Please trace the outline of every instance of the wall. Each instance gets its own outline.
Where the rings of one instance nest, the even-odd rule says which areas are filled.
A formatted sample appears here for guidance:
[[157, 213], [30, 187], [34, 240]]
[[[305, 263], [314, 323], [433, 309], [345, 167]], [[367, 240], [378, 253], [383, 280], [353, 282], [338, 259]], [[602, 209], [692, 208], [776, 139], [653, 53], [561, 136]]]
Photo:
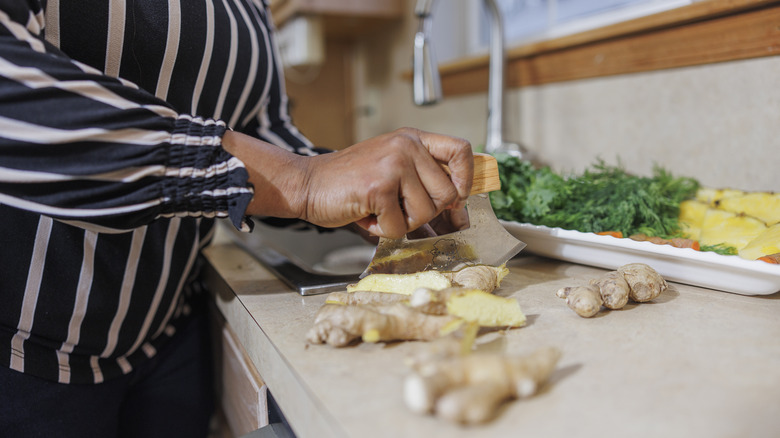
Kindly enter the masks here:
[[[656, 163], [676, 174], [695, 177], [707, 186], [780, 191], [780, 74], [780, 56], [720, 64], [577, 81], [509, 90], [505, 98], [505, 139], [522, 143], [540, 160], [563, 172], [580, 171], [600, 158], [609, 163], [619, 162], [637, 174], [648, 175]], [[407, 17], [400, 25], [357, 43], [353, 66], [355, 107], [366, 109], [356, 120], [355, 139], [359, 141], [405, 125], [466, 138], [476, 146], [484, 143], [487, 101], [483, 94], [446, 99], [438, 105], [422, 108], [412, 105], [411, 84], [402, 78], [403, 73], [410, 70], [413, 37], [417, 23], [413, 16], [414, 1], [407, 0]]]
[[[290, 115], [301, 132], [317, 146], [333, 149], [341, 149], [352, 144], [354, 140], [352, 135], [353, 105], [351, 67], [351, 56], [353, 44], [350, 40], [326, 40], [325, 50], [326, 58], [322, 65], [302, 68], [287, 69], [285, 73]], [[313, 106], [311, 102], [319, 102]]]

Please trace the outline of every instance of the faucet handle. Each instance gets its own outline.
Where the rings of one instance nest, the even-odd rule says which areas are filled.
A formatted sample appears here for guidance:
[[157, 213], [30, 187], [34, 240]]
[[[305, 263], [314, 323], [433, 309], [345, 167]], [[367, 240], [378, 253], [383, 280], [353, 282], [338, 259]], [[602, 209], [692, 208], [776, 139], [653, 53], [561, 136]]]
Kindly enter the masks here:
[[418, 0], [415, 7], [415, 15], [419, 17], [426, 17], [430, 15], [434, 1], [435, 0]]
[[428, 105], [437, 103], [441, 99], [442, 95], [439, 71], [431, 45], [429, 28], [431, 19], [429, 15], [420, 17], [420, 27], [414, 38], [413, 75], [413, 92], [415, 105]]

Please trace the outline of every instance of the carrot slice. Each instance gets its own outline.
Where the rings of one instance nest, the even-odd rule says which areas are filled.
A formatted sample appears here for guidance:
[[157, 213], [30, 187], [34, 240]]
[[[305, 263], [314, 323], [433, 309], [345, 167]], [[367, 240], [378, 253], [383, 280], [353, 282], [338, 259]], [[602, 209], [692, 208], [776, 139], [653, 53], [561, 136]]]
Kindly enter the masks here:
[[598, 232], [595, 234], [600, 235], [606, 235], [618, 238], [623, 238], [623, 233], [620, 231], [604, 231], [602, 232]]
[[700, 248], [699, 242], [695, 240], [683, 238], [673, 238], [668, 242], [673, 246], [680, 248], [691, 248], [698, 251]]
[[773, 264], [780, 264], [780, 253], [776, 253], [758, 258], [757, 260], [762, 261]]

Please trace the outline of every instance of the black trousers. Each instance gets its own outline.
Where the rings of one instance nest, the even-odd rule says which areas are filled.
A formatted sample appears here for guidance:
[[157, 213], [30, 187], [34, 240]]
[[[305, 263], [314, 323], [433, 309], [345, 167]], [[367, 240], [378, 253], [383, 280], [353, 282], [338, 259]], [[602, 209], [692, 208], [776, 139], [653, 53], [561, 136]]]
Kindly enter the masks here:
[[206, 437], [213, 408], [212, 364], [210, 354], [208, 320], [204, 311], [187, 323], [153, 358], [128, 375], [99, 384], [91, 385], [60, 384], [25, 374], [0, 366], [0, 437], [75, 437], [81, 438], [146, 437]]

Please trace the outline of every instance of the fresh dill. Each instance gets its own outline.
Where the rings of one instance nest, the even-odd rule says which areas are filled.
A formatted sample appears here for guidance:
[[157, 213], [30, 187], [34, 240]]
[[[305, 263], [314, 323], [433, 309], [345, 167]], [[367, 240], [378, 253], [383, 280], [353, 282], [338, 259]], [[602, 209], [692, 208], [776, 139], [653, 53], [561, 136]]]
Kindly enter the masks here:
[[511, 156], [497, 156], [502, 189], [491, 193], [491, 201], [497, 216], [502, 219], [586, 232], [620, 231], [625, 236], [641, 233], [651, 236], [669, 238], [680, 235], [679, 213], [681, 202], [694, 196], [700, 184], [693, 178], [677, 177], [655, 165], [652, 177], [633, 176], [620, 167], [608, 165], [599, 161], [579, 175], [563, 176], [555, 173], [548, 167], [537, 168], [530, 163]]

